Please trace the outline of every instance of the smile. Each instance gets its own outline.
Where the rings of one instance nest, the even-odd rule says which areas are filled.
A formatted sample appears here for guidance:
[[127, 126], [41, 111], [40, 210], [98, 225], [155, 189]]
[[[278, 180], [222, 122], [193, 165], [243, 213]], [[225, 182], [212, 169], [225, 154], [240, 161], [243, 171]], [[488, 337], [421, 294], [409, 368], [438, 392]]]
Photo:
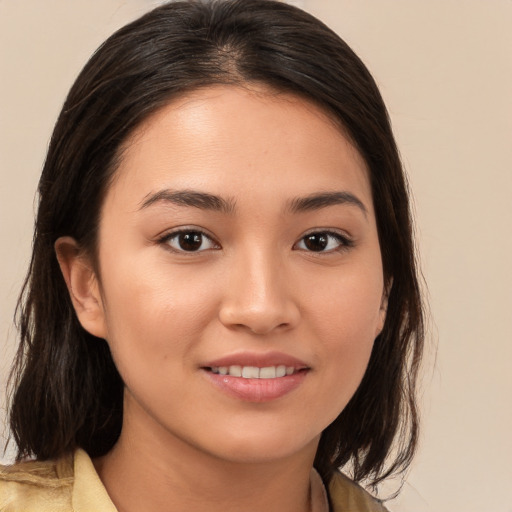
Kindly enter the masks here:
[[232, 365], [230, 366], [215, 366], [210, 368], [210, 371], [215, 374], [232, 376], [233, 377], [240, 377], [246, 379], [271, 379], [280, 378], [291, 375], [301, 370], [292, 366], [281, 365], [275, 366], [268, 366], [264, 367], [250, 366]]
[[274, 351], [262, 353], [242, 351], [220, 357], [200, 365], [203, 374], [212, 385], [224, 394], [236, 399], [248, 402], [267, 402], [281, 398], [302, 386], [312, 368], [308, 363], [289, 354]]

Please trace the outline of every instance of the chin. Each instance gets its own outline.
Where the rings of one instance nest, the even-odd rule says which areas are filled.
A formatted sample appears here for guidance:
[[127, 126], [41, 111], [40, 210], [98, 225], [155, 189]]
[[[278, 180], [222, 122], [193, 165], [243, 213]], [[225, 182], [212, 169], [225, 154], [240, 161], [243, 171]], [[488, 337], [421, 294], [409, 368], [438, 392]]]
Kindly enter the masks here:
[[237, 434], [236, 431], [229, 435], [229, 439], [224, 439], [224, 442], [216, 442], [212, 451], [218, 457], [234, 463], [250, 464], [263, 463], [286, 459], [297, 455], [301, 453], [310, 454], [314, 458], [320, 437], [320, 434], [312, 438], [306, 438], [300, 437], [298, 432], [296, 438], [288, 432], [284, 432], [280, 435], [275, 431], [265, 433], [259, 432], [245, 432]]

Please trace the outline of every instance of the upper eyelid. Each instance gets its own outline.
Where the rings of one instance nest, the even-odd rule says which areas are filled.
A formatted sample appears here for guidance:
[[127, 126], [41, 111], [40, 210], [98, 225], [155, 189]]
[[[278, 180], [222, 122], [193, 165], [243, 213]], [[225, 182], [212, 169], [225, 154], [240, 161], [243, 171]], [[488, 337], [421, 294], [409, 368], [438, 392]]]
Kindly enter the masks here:
[[[192, 226], [188, 227], [183, 227], [175, 228], [165, 232], [161, 235], [156, 238], [156, 241], [160, 244], [168, 245], [170, 249], [176, 252], [180, 253], [182, 252], [188, 254], [198, 254], [210, 250], [218, 250], [223, 248], [216, 238], [205, 230], [201, 228]], [[183, 233], [189, 233], [191, 232], [196, 232], [207, 238], [211, 242], [214, 247], [198, 251], [183, 251], [173, 248], [169, 242], [176, 237]]]
[[[220, 247], [221, 245], [215, 236], [205, 229], [194, 225], [187, 226], [187, 225], [174, 228], [164, 232], [156, 238], [160, 241], [165, 241], [182, 233], [193, 232], [198, 232], [209, 239], [214, 243]], [[354, 241], [352, 236], [344, 230], [330, 227], [331, 228], [323, 228], [312, 228], [302, 233], [294, 244], [295, 245], [309, 235], [319, 233], [324, 233], [332, 236], [339, 237], [350, 243]]]
[[174, 228], [165, 231], [161, 234], [157, 236], [157, 239], [160, 240], [168, 239], [174, 236], [176, 236], [182, 233], [197, 232], [205, 236], [211, 240], [218, 244], [219, 242], [217, 241], [215, 236], [203, 228], [195, 226], [182, 226]]
[[352, 240], [353, 236], [344, 230], [336, 228], [312, 228], [301, 235], [299, 239], [300, 240], [305, 237], [312, 234], [323, 233], [344, 238], [348, 240]]
[[317, 234], [327, 234], [327, 235], [337, 239], [340, 245], [339, 248], [326, 251], [311, 252], [313, 254], [319, 255], [322, 254], [329, 254], [337, 252], [351, 248], [355, 245], [353, 237], [345, 232], [341, 233], [339, 231], [332, 228], [316, 228], [309, 231], [302, 235], [293, 246], [295, 249], [307, 236]]

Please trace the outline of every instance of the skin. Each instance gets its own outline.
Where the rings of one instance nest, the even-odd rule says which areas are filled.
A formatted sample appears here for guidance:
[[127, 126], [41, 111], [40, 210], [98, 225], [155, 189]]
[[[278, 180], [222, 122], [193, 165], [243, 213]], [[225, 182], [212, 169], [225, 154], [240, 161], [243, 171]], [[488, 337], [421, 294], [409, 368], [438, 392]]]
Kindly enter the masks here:
[[[121, 163], [103, 204], [99, 234], [98, 272], [72, 239], [64, 237], [55, 246], [81, 324], [91, 333], [107, 340], [126, 387], [123, 429], [119, 441], [110, 453], [94, 463], [118, 510], [198, 510], [308, 511], [308, 481], [320, 434], [341, 413], [363, 377], [375, 338], [383, 327], [386, 305], [380, 249], [367, 170], [363, 159], [334, 121], [315, 105], [297, 97], [264, 89], [217, 86], [199, 90], [170, 103], [144, 122], [125, 145]], [[275, 350], [306, 362], [308, 370], [299, 387], [277, 399], [263, 402], [241, 400], [223, 393], [207, 377], [203, 364], [217, 358], [240, 353], [264, 354]], [[161, 191], [192, 190], [221, 196], [230, 207], [228, 212], [174, 204]], [[358, 200], [298, 211], [289, 208], [293, 199], [326, 192], [343, 192]], [[177, 238], [162, 240], [163, 236], [182, 228], [205, 231], [200, 251], [181, 251]], [[326, 251], [310, 251], [303, 238], [313, 231], [331, 231], [351, 241], [346, 243], [329, 234]]]

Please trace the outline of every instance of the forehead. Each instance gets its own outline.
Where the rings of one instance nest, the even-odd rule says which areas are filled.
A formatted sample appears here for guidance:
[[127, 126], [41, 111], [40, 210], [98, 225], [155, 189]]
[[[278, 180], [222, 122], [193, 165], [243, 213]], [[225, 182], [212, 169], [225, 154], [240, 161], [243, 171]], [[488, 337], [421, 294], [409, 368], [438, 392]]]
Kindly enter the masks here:
[[349, 186], [370, 198], [371, 194], [365, 162], [337, 122], [324, 110], [312, 102], [293, 94], [278, 92], [261, 87], [240, 87], [219, 85], [200, 89], [175, 99], [152, 115], [139, 126], [124, 145], [114, 185], [119, 188], [131, 188], [133, 195], [139, 196], [160, 187], [179, 188], [200, 188], [207, 186], [210, 192], [218, 194], [234, 194], [258, 190], [265, 186], [275, 193], [289, 190], [292, 195], [303, 195], [314, 190], [326, 190]]

